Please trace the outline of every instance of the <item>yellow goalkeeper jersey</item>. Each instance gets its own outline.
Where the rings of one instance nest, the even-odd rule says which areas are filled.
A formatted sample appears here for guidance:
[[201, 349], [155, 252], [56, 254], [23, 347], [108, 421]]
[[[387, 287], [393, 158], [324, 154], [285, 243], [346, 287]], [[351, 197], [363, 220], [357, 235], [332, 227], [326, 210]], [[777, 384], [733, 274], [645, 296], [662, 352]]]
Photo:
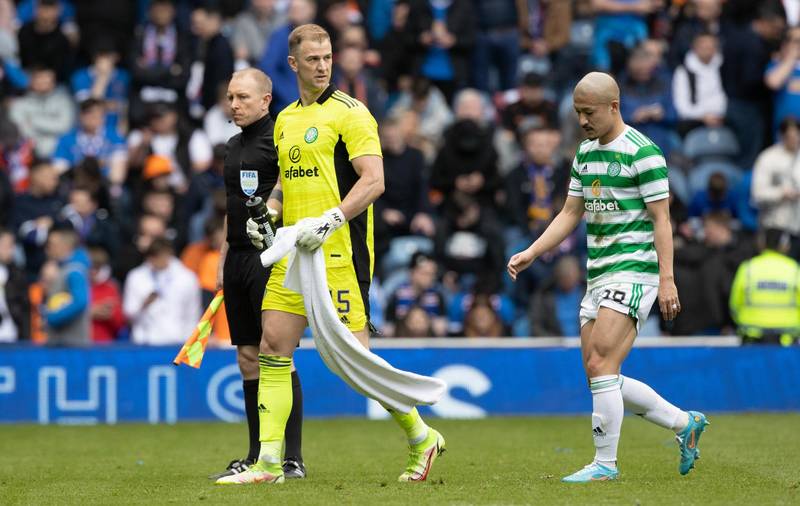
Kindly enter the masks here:
[[[319, 216], [325, 211], [340, 204], [359, 177], [350, 160], [366, 155], [382, 156], [376, 121], [364, 104], [340, 91], [332, 83], [314, 103], [304, 107], [299, 100], [286, 107], [278, 116], [275, 123], [274, 136], [280, 171], [280, 181], [284, 197], [283, 208], [283, 221], [285, 225], [293, 225], [302, 218]], [[371, 204], [368, 209], [332, 234], [323, 245], [327, 267], [337, 267], [353, 264], [359, 281], [370, 281], [373, 269], [373, 213]]]

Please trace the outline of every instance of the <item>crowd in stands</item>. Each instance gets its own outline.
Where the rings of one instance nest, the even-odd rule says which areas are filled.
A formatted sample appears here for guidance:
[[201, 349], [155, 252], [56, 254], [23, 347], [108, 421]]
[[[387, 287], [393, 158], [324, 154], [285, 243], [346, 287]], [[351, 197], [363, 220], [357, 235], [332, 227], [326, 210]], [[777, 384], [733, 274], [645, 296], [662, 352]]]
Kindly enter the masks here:
[[330, 31], [335, 55], [334, 84], [368, 106], [379, 123], [387, 190], [375, 206], [375, 276], [371, 296], [371, 319], [386, 337], [531, 336], [577, 336], [579, 304], [585, 288], [585, 229], [581, 228], [512, 283], [504, 273], [508, 257], [538, 237], [562, 206], [574, 151], [581, 139], [570, 96], [575, 82], [590, 69], [609, 72], [620, 82], [623, 120], [656, 142], [668, 158], [675, 245], [675, 274], [684, 312], [672, 323], [661, 322], [655, 309], [642, 334], [721, 334], [734, 330], [728, 303], [736, 267], [756, 253], [756, 234], [765, 226], [792, 234], [791, 256], [800, 258], [800, 0], [131, 0], [0, 0], [0, 340], [80, 344], [127, 341], [144, 344], [180, 343], [188, 336], [214, 291], [225, 204], [222, 171], [226, 140], [239, 130], [231, 123], [225, 90], [231, 72], [251, 65], [266, 71], [273, 83], [272, 115], [298, 98], [295, 78], [286, 61], [289, 31], [301, 24], [315, 21]]

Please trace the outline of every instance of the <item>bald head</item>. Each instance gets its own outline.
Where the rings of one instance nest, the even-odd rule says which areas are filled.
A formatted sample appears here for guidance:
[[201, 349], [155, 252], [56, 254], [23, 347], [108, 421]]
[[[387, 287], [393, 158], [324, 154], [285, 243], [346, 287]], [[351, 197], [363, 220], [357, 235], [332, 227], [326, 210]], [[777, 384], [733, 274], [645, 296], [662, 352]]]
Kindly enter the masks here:
[[575, 102], [583, 102], [595, 104], [609, 104], [613, 101], [619, 101], [620, 97], [620, 91], [615, 79], [606, 73], [596, 72], [591, 72], [582, 78], [576, 86], [573, 94]]
[[250, 67], [234, 72], [232, 75], [231, 80], [237, 79], [244, 80], [250, 80], [255, 84], [257, 93], [263, 95], [272, 93], [272, 83], [270, 78], [262, 70]]
[[608, 74], [597, 72], [592, 72], [583, 77], [576, 86], [573, 95], [573, 104], [578, 117], [579, 124], [589, 139], [600, 139], [601, 143], [607, 143], [624, 130], [625, 126], [620, 115], [620, 92], [616, 81]]
[[480, 123], [484, 120], [484, 100], [482, 95], [476, 89], [466, 88], [457, 94], [454, 101], [454, 110], [455, 114], [458, 119], [470, 119]]

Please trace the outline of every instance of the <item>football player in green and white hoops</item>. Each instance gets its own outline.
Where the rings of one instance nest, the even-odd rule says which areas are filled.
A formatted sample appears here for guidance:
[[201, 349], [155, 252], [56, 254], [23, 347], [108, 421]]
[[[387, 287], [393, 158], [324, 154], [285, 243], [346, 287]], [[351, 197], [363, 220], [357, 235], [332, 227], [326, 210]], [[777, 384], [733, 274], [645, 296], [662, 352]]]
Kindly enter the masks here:
[[592, 463], [562, 480], [575, 483], [612, 480], [618, 477], [617, 450], [624, 410], [629, 410], [660, 426], [674, 431], [680, 448], [679, 473], [688, 474], [699, 454], [697, 443], [708, 422], [702, 413], [681, 410], [665, 400], [646, 384], [621, 375], [621, 365], [631, 349], [637, 334], [657, 297], [662, 316], [672, 321], [681, 309], [673, 274], [673, 250], [669, 208], [668, 170], [661, 150], [648, 138], [623, 122], [620, 113], [620, 95], [617, 83], [607, 74], [592, 71], [578, 83], [573, 94], [574, 107], [587, 138], [579, 147], [572, 166], [568, 195], [564, 207], [540, 237], [527, 249], [512, 256], [506, 269], [513, 279], [541, 255], [555, 247], [571, 233], [585, 214], [587, 223], [588, 260], [587, 267], [588, 285], [580, 310], [582, 359], [593, 399], [592, 430], [596, 452]]

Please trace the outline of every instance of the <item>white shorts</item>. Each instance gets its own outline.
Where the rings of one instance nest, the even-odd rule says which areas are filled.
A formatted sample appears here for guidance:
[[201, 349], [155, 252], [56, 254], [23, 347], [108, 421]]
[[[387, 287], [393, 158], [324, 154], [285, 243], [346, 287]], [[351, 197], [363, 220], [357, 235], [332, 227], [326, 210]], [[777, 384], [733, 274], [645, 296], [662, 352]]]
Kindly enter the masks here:
[[580, 324], [582, 328], [588, 322], [596, 319], [600, 307], [607, 307], [621, 313], [629, 316], [635, 320], [637, 335], [642, 324], [647, 320], [652, 305], [656, 300], [658, 292], [657, 286], [634, 283], [612, 283], [596, 287], [588, 291], [582, 300], [580, 312]]

